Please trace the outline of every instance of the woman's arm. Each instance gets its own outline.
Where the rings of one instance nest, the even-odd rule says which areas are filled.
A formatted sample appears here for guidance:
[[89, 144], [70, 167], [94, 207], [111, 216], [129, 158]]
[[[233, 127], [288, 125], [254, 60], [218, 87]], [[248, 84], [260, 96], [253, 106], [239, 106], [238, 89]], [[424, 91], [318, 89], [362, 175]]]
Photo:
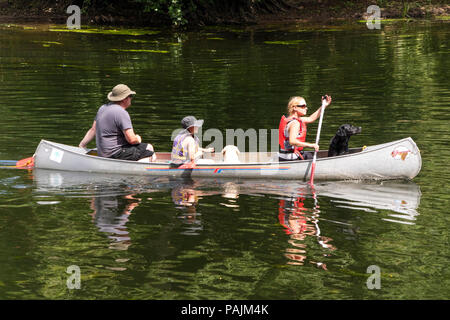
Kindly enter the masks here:
[[311, 123], [315, 121], [319, 118], [321, 111], [321, 110], [323, 107], [322, 105], [319, 109], [310, 116], [308, 117], [301, 117], [301, 120], [306, 123]]
[[302, 141], [297, 140], [297, 137], [299, 133], [300, 129], [300, 123], [297, 121], [293, 121], [289, 128], [289, 143], [292, 145], [300, 147], [305, 147], [314, 148], [317, 152], [319, 149], [319, 145], [314, 143], [300, 142]]
[[331, 103], [332, 99], [331, 100], [331, 96], [327, 96], [327, 99], [322, 100], [322, 106], [317, 110], [311, 116], [307, 117], [301, 117], [301, 120], [305, 122], [306, 123], [310, 123], [316, 121], [320, 116], [322, 108], [324, 108], [328, 107]]

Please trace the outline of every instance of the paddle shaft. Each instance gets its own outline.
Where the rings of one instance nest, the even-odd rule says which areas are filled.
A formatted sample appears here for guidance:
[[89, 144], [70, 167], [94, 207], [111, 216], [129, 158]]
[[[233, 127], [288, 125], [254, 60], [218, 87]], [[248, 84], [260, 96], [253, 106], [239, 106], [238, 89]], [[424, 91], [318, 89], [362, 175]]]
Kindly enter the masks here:
[[[318, 129], [316, 137], [316, 144], [319, 144], [321, 130], [323, 118], [324, 113], [325, 109], [324, 105], [322, 104], [319, 122]], [[316, 164], [317, 155], [317, 151], [315, 151], [311, 167], [310, 184], [313, 184]]]

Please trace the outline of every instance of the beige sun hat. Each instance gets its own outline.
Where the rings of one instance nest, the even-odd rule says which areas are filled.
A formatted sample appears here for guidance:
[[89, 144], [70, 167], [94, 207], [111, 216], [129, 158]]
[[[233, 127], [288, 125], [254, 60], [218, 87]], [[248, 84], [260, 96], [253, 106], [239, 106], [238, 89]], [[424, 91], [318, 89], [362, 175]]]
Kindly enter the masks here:
[[130, 95], [134, 95], [137, 93], [133, 91], [126, 85], [124, 84], [117, 84], [107, 96], [108, 100], [113, 101], [120, 101], [126, 98]]

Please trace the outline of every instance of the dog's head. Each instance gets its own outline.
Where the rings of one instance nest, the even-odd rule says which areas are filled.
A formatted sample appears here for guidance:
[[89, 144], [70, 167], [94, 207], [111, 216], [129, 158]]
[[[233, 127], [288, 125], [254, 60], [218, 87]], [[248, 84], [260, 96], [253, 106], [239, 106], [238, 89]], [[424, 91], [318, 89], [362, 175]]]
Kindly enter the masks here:
[[227, 146], [223, 148], [222, 153], [224, 156], [227, 153], [234, 153], [238, 155], [240, 154], [240, 152], [238, 148], [236, 146], [232, 145], [227, 145]]
[[343, 124], [345, 125], [341, 125], [338, 130], [337, 133], [338, 136], [346, 137], [350, 137], [351, 136], [362, 132], [362, 128], [361, 127], [357, 127], [350, 124]]
[[222, 150], [223, 160], [224, 162], [229, 163], [236, 163], [240, 162], [239, 160], [239, 156], [240, 152], [237, 147], [232, 145], [228, 145]]

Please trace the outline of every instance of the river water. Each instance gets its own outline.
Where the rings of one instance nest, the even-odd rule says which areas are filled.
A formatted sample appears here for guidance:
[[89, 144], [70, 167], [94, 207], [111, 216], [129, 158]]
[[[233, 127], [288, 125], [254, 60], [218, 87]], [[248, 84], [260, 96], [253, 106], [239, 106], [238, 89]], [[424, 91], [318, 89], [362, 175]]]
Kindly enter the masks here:
[[[0, 26], [0, 125], [2, 130], [0, 182], [0, 299], [450, 299], [448, 261], [449, 192], [448, 186], [450, 80], [450, 23], [433, 21], [401, 22], [383, 23], [381, 30], [370, 30], [363, 24], [341, 24], [324, 27], [297, 24], [244, 28], [206, 28], [187, 33], [153, 29], [79, 32], [65, 32], [64, 26], [6, 25]], [[421, 149], [423, 168], [414, 181], [342, 182], [317, 182], [315, 190], [302, 182], [226, 180], [203, 180], [187, 181], [158, 178], [85, 174], [40, 170], [19, 170], [7, 168], [11, 161], [31, 156], [41, 138], [77, 146], [113, 86], [124, 82], [137, 92], [129, 111], [136, 132], [162, 152], [171, 150], [171, 134], [183, 117], [190, 114], [205, 120], [204, 129], [275, 129], [291, 95], [305, 96], [311, 114], [320, 104], [320, 95], [327, 93], [333, 96], [332, 106], [326, 110], [321, 137], [323, 150], [341, 124], [350, 123], [362, 127], [362, 132], [349, 140], [352, 147], [382, 143], [410, 136]], [[69, 266], [79, 266], [81, 289], [68, 289], [72, 282]], [[371, 279], [370, 267], [380, 270], [379, 290]], [[309, 125], [309, 142], [314, 140], [317, 124]]]

